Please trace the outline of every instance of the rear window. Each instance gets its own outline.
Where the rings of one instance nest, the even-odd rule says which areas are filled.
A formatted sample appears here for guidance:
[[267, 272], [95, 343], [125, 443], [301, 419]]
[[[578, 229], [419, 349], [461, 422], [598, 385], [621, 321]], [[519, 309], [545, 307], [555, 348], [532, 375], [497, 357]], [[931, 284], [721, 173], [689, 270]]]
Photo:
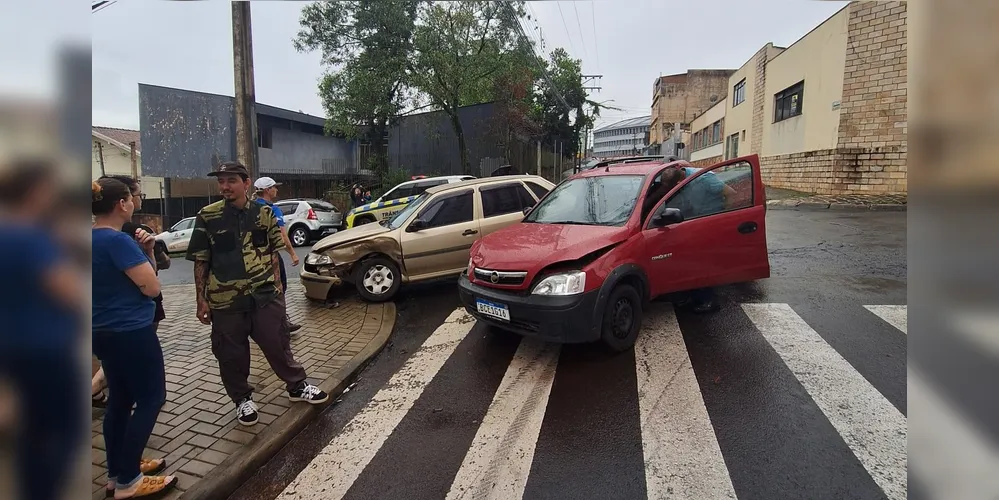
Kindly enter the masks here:
[[275, 206], [281, 210], [282, 214], [290, 215], [296, 213], [299, 205], [296, 201], [293, 203], [283, 203], [275, 204]]
[[533, 223], [568, 224], [614, 226], [622, 226], [627, 222], [635, 208], [645, 177], [641, 175], [607, 175], [594, 177], [584, 177], [566, 181], [554, 189], [523, 221]]
[[525, 181], [525, 183], [534, 193], [539, 200], [545, 196], [549, 191], [548, 189], [536, 183], [529, 181]]
[[535, 202], [525, 188], [519, 183], [512, 183], [480, 189], [483, 208], [483, 217], [487, 218], [495, 216], [513, 213], [522, 212], [524, 208], [533, 206]]
[[320, 212], [331, 212], [336, 211], [335, 206], [329, 203], [319, 200], [309, 200], [308, 203], [315, 211]]

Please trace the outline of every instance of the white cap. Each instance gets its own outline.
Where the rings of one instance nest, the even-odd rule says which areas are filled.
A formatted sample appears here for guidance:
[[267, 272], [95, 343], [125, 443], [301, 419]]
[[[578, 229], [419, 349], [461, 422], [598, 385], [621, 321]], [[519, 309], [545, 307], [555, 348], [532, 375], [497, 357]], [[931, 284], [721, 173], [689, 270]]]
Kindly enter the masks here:
[[282, 184], [277, 182], [276, 182], [270, 177], [260, 177], [255, 181], [254, 186], [257, 190], [263, 190], [272, 187], [277, 186]]

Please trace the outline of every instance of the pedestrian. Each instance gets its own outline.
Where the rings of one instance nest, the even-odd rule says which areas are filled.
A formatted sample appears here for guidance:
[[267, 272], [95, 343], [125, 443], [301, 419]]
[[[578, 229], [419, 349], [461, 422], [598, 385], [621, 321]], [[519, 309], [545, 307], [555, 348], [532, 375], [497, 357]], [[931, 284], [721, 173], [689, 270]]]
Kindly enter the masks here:
[[[127, 185], [117, 179], [103, 178], [92, 183], [92, 211], [95, 217], [92, 233], [92, 270], [94, 277], [92, 289], [92, 314], [93, 348], [102, 365], [108, 386], [108, 397], [103, 426], [108, 468], [107, 495], [113, 487], [113, 498], [118, 499], [148, 496], [176, 487], [176, 476], [153, 476], [142, 473], [142, 455], [166, 396], [164, 358], [154, 327], [156, 306], [154, 298], [160, 294], [160, 284], [155, 270], [154, 237], [139, 229], [133, 236], [122, 232], [123, 225], [131, 219], [135, 207], [133, 197]], [[162, 470], [166, 465], [165, 460], [154, 460], [154, 470]]]
[[[255, 202], [269, 206], [273, 212], [280, 230], [284, 248], [291, 258], [293, 266], [298, 266], [299, 259], [289, 239], [285, 225], [285, 221], [281, 209], [272, 203], [277, 199], [278, 187], [281, 183], [276, 182], [270, 177], [261, 177], [255, 181], [254, 185], [256, 192]], [[278, 250], [277, 254], [281, 272], [281, 276], [282, 289], [287, 291], [287, 276], [283, 258]], [[302, 325], [292, 323], [288, 317], [286, 311], [286, 320], [290, 333], [294, 333], [300, 329]]]
[[285, 382], [290, 400], [318, 404], [327, 401], [328, 395], [307, 381], [306, 371], [292, 354], [285, 316], [285, 296], [280, 280], [280, 267], [277, 253], [284, 243], [273, 212], [269, 206], [251, 202], [247, 196], [251, 185], [247, 170], [239, 162], [225, 162], [208, 176], [216, 177], [223, 200], [202, 208], [197, 215], [186, 258], [194, 262], [194, 274], [197, 299], [197, 317], [203, 324], [211, 325], [212, 350], [219, 363], [221, 378], [227, 394], [235, 404], [237, 421], [243, 425], [254, 425], [258, 420], [258, 410], [252, 398], [253, 389], [248, 382], [250, 367], [250, 337], [258, 345], [275, 373]]
[[80, 316], [87, 308], [83, 276], [59, 233], [46, 219], [58, 206], [57, 166], [46, 160], [17, 160], [0, 169], [0, 270], [8, 286], [0, 287], [0, 385], [5, 386], [2, 414], [11, 419], [4, 422], [15, 426], [8, 435], [15, 443], [12, 475], [19, 478], [14, 492], [6, 489], [22, 500], [48, 500], [64, 497], [85, 438], [79, 423], [84, 417], [78, 398], [84, 371], [77, 352], [82, 340]]
[[[140, 181], [130, 176], [122, 175], [104, 175], [101, 179], [109, 178], [117, 180], [125, 184], [131, 193], [136, 212], [142, 209], [142, 201], [146, 196], [142, 193]], [[106, 406], [107, 400], [107, 395], [104, 391], [106, 384], [103, 368], [99, 368], [92, 378], [92, 405], [101, 408]], [[164, 270], [170, 268], [170, 258], [164, 247], [154, 245], [155, 262], [154, 260], [157, 276], [159, 270]], [[137, 230], [141, 230], [150, 235], [156, 234], [153, 229], [145, 225], [135, 223], [130, 220], [123, 225], [122, 232], [136, 239]], [[165, 317], [165, 311], [163, 305], [162, 293], [153, 299], [156, 307], [154, 317], [154, 332], [158, 332], [158, 325]], [[144, 469], [151, 470], [152, 466], [148, 461], [143, 461]]]

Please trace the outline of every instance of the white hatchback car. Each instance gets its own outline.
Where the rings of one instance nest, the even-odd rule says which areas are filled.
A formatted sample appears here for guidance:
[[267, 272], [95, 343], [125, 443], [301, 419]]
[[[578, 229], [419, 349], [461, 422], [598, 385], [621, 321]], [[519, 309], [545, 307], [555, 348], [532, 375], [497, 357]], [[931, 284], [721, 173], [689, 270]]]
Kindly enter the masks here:
[[275, 205], [282, 211], [288, 236], [293, 245], [297, 247], [304, 246], [329, 234], [335, 233], [342, 225], [343, 215], [335, 206], [323, 200], [308, 198], [290, 199], [276, 201]]
[[166, 231], [155, 236], [156, 245], [164, 249], [168, 253], [186, 252], [193, 230], [195, 221], [195, 217], [189, 217], [183, 219]]

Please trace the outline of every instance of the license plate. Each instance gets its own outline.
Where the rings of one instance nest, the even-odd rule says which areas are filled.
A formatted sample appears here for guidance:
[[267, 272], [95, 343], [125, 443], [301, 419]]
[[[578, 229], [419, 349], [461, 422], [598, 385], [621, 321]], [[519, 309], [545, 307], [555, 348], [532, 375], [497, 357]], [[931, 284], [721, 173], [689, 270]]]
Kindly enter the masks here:
[[508, 307], [505, 305], [491, 302], [480, 299], [477, 299], [476, 304], [478, 312], [494, 318], [506, 321], [510, 321], [510, 316]]

